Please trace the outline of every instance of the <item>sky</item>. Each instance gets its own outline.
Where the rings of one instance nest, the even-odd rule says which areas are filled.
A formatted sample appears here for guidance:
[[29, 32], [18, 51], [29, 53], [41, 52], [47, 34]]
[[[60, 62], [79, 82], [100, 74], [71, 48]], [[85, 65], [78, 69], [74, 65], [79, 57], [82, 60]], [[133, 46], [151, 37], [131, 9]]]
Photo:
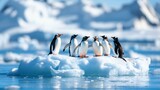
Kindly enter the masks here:
[[[118, 9], [119, 8], [124, 4], [130, 3], [134, 1], [135, 0], [93, 0], [93, 2], [97, 3], [101, 3], [105, 5], [106, 7]], [[158, 2], [160, 2], [160, 0], [148, 0], [152, 6], [153, 5], [154, 5]]]

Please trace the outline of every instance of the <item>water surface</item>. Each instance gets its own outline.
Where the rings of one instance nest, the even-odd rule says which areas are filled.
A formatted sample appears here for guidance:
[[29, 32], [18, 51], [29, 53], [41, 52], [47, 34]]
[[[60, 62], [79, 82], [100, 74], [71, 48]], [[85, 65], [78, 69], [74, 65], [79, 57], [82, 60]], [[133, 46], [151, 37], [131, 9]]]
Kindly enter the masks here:
[[23, 77], [7, 76], [7, 73], [14, 67], [18, 67], [18, 64], [1, 64], [0, 67], [0, 88], [7, 89], [9, 88], [14, 89], [12, 88], [23, 89], [32, 88], [37, 89], [56, 88], [83, 88], [87, 89], [96, 88], [100, 88], [117, 89], [121, 89], [125, 90], [134, 89], [150, 89], [148, 90], [156, 89], [160, 88], [160, 75], [156, 75], [152, 74], [153, 70], [160, 68], [160, 62], [158, 61], [152, 61], [150, 67], [149, 75], [147, 76], [127, 76], [101, 77], [90, 77], [86, 76], [80, 77], [58, 77], [60, 76], [44, 78], [45, 77]]

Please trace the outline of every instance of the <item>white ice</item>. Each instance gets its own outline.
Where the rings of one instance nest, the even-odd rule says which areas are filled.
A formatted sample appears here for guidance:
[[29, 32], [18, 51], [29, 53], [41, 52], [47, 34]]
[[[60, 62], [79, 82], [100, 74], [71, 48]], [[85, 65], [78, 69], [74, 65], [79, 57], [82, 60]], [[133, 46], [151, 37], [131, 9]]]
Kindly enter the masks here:
[[51, 55], [47, 56], [39, 56], [32, 60], [25, 60], [21, 61], [18, 67], [19, 68], [13, 68], [8, 74], [8, 75], [23, 76], [30, 76], [28, 77], [39, 76], [50, 77], [54, 76], [71, 77], [90, 76], [124, 76], [122, 75], [128, 76], [147, 75], [148, 75], [149, 68], [150, 62], [150, 58], [126, 58], [127, 62], [126, 62], [119, 58], [115, 58], [110, 56], [106, 57], [106, 56], [99, 57], [95, 57], [83, 58], [83, 59], [76, 57], [71, 57], [64, 55], [58, 55], [52, 56], [54, 55]]

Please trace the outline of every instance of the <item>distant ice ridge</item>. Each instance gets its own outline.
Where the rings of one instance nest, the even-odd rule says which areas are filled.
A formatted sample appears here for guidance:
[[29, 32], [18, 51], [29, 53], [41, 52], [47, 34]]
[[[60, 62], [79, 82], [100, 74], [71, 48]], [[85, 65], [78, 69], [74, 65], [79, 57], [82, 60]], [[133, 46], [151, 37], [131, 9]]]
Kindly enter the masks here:
[[[156, 11], [159, 13], [158, 6], [154, 8], [148, 4], [150, 3], [146, 1], [148, 0], [136, 0], [132, 3], [124, 6], [118, 10], [110, 10], [101, 4], [95, 5], [90, 1], [92, 0], [67, 0], [63, 2], [56, 0], [48, 0], [48, 3], [44, 2], [42, 2], [39, 0], [6, 0], [4, 1], [9, 1], [0, 6], [0, 15], [1, 19], [0, 23], [4, 23], [4, 25], [0, 26], [0, 29], [4, 31], [5, 30], [14, 27], [18, 27], [22, 25], [21, 21], [23, 20], [27, 22], [27, 24], [36, 26], [45, 29], [48, 27], [53, 28], [51, 27], [56, 28], [57, 25], [53, 24], [52, 23], [52, 22], [55, 18], [59, 20], [68, 24], [68, 23], [77, 24], [80, 28], [87, 29], [102, 29], [106, 30], [115, 29], [113, 30], [118, 29], [119, 24], [122, 25], [123, 29], [133, 29], [131, 28], [140, 29], [147, 29], [155, 26], [159, 26], [160, 24], [159, 17]], [[104, 28], [103, 24], [104, 25], [109, 26]], [[95, 23], [93, 25], [93, 22], [97, 22]]]
[[[74, 3], [70, 5], [66, 5], [66, 7], [61, 10], [60, 11], [60, 15], [59, 13], [58, 17], [63, 18], [65, 22], [73, 23], [77, 23], [78, 24], [80, 28], [91, 29], [113, 30], [118, 29], [119, 23], [123, 29], [133, 29], [131, 28], [138, 29], [146, 29], [151, 28], [155, 26], [159, 26], [160, 23], [159, 18], [154, 8], [149, 4], [148, 0], [135, 0], [133, 3], [129, 4], [123, 5], [123, 7], [118, 10], [112, 10], [110, 11], [106, 10], [104, 6], [102, 5], [94, 5], [91, 3], [86, 3], [82, 1], [84, 0], [79, 0], [79, 2]], [[93, 24], [93, 22], [97, 22]], [[104, 29], [104, 25], [106, 26]], [[70, 17], [70, 19], [67, 18]], [[71, 12], [68, 12], [69, 11]], [[73, 18], [74, 17], [76, 18]], [[108, 26], [110, 27], [107, 27]]]
[[25, 60], [21, 61], [19, 67], [17, 68], [13, 68], [8, 74], [8, 75], [19, 76], [27, 76], [32, 77], [39, 76], [50, 77], [54, 76], [71, 77], [90, 76], [120, 76], [125, 75], [129, 76], [144, 75], [148, 75], [149, 68], [150, 62], [151, 61], [150, 58], [126, 58], [128, 62], [124, 62], [122, 59], [116, 58], [110, 56], [108, 57], [104, 56], [100, 57], [92, 57], [80, 59], [80, 58], [71, 57], [64, 55], [57, 55], [55, 56], [52, 55], [48, 56], [39, 56], [36, 58], [32, 60]]

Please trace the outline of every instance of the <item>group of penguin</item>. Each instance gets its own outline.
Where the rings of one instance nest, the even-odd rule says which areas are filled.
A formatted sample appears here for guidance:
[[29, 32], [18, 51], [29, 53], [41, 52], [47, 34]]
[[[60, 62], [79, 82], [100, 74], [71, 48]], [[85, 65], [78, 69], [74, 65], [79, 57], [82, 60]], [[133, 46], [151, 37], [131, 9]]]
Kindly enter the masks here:
[[[102, 43], [98, 41], [100, 40], [99, 39], [96, 35], [94, 38], [92, 45], [89, 45], [88, 40], [89, 37], [90, 39], [90, 36], [84, 36], [79, 44], [78, 43], [77, 39], [75, 38], [79, 35], [75, 34], [71, 36], [70, 41], [64, 48], [63, 50], [64, 52], [66, 48], [69, 48], [69, 56], [74, 57], [76, 57], [78, 54], [78, 57], [82, 58], [86, 58], [89, 57], [85, 55], [87, 55], [87, 52], [89, 47], [92, 47], [94, 52], [95, 56], [100, 56], [105, 55], [103, 56], [108, 56], [110, 55], [110, 51], [112, 47], [108, 40], [107, 36], [103, 35], [104, 36], [101, 36], [103, 40], [102, 39]], [[53, 54], [51, 55], [55, 55], [59, 54], [59, 53], [61, 46], [61, 38], [59, 38], [63, 35], [61, 34], [56, 34], [50, 44], [50, 51], [48, 55]], [[118, 58], [120, 58], [124, 60], [126, 63], [126, 61], [123, 57], [124, 54], [123, 49], [118, 39], [118, 37], [110, 37], [113, 39], [114, 45], [115, 46], [114, 51], [118, 56]]]

